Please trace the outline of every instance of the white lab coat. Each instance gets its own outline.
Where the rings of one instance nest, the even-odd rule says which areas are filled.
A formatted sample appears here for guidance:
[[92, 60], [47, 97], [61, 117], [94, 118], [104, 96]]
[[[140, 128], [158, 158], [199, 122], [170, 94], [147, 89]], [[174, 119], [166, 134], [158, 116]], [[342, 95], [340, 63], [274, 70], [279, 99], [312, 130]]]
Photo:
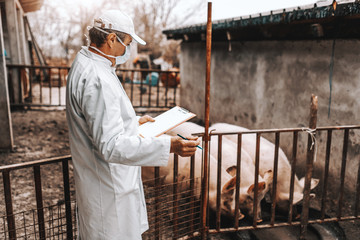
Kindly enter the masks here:
[[141, 166], [166, 166], [169, 158], [170, 144], [170, 137], [148, 138], [141, 138], [138, 134], [138, 122], [132, 105], [115, 73], [115, 68], [111, 67], [111, 62], [100, 55], [90, 52], [87, 47], [83, 47], [74, 61], [68, 76], [66, 110], [69, 129], [70, 144], [74, 168], [74, 172], [78, 210], [78, 222], [80, 239], [102, 239], [106, 240], [119, 239], [129, 240], [134, 239], [141, 239], [141, 234], [148, 229], [148, 222], [143, 187], [141, 179]]

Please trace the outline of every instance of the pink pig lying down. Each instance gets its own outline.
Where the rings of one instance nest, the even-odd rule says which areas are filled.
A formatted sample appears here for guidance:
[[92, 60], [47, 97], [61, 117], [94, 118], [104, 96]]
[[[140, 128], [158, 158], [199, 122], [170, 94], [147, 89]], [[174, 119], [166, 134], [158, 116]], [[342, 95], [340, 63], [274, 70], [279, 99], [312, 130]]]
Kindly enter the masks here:
[[[221, 214], [228, 217], [235, 218], [235, 190], [234, 192], [236, 181], [231, 175], [227, 173], [225, 169], [222, 169], [221, 180], [221, 197], [220, 204]], [[217, 163], [215, 159], [210, 155], [209, 164], [210, 171], [209, 176], [209, 208], [216, 212], [216, 208], [217, 178]], [[191, 162], [189, 157], [184, 157], [178, 156], [178, 177], [179, 181], [190, 179], [190, 172]], [[173, 184], [173, 174], [174, 154], [170, 154], [168, 166], [164, 167], [160, 167], [160, 176], [165, 176], [162, 180], [162, 184]], [[202, 153], [200, 149], [195, 152], [195, 179], [201, 179], [202, 171], [201, 173], [202, 165]], [[143, 181], [150, 180], [154, 178], [154, 167], [142, 167], [142, 175]], [[196, 195], [200, 200], [200, 187], [195, 187]], [[187, 190], [190, 186], [187, 184], [181, 184], [180, 187], [187, 188], [182, 190]], [[241, 220], [244, 216], [239, 209], [238, 220]]]
[[[225, 204], [229, 204], [233, 205], [232, 210], [235, 210], [235, 195], [236, 179], [235, 175], [236, 171], [236, 161], [237, 155], [236, 144], [229, 140], [225, 140], [223, 143], [222, 162], [222, 176], [231, 177], [231, 182], [226, 179], [221, 179], [222, 187], [223, 190], [221, 198]], [[240, 209], [252, 217], [253, 217], [253, 209], [255, 169], [254, 163], [250, 157], [246, 152], [241, 152], [244, 159], [241, 163], [240, 193], [239, 202]], [[216, 203], [217, 167], [217, 138], [212, 138], [210, 147], [211, 151], [210, 166], [210, 190], [213, 186], [214, 192], [210, 191], [209, 196], [210, 202]], [[272, 175], [270, 170], [265, 173], [264, 177], [260, 176], [259, 177], [257, 209], [258, 209], [256, 216], [257, 221], [261, 222], [261, 213], [260, 202], [264, 197], [269, 188], [269, 186], [272, 182]], [[199, 133], [204, 132], [204, 128], [194, 123], [186, 122], [166, 133], [169, 135], [175, 136], [176, 134], [180, 134], [185, 137], [189, 136], [193, 133]], [[171, 172], [167, 174], [168, 182], [172, 182], [172, 162], [170, 161], [168, 166]], [[179, 167], [180, 171], [183, 171], [188, 174], [190, 170], [190, 164], [186, 166]], [[197, 159], [197, 163], [200, 163], [201, 156], [202, 152], [198, 150], [196, 154], [201, 154]], [[201, 166], [196, 171], [201, 177]], [[222, 212], [226, 212], [226, 210], [222, 208]]]
[[[252, 159], [247, 152], [241, 149], [241, 161], [240, 184], [240, 196], [241, 210], [248, 215], [253, 218], [254, 216], [254, 212], [253, 207], [254, 199], [255, 165]], [[235, 177], [237, 168], [237, 145], [233, 142], [226, 138], [222, 138], [221, 151], [221, 158], [222, 166], [231, 176]], [[264, 173], [263, 177], [259, 175], [258, 178], [258, 188], [257, 209], [256, 218], [257, 222], [262, 222], [261, 211], [261, 201], [269, 189], [269, 187], [272, 183], [272, 171], [273, 170], [269, 169]], [[210, 154], [217, 159], [219, 159], [218, 152], [218, 136], [211, 136]]]
[[[291, 174], [291, 166], [284, 152], [279, 147], [279, 152], [278, 167], [276, 200], [278, 207], [283, 209], [288, 207], [289, 202], [289, 198]], [[274, 159], [275, 145], [267, 140], [261, 136], [260, 141], [259, 171], [260, 175], [264, 177], [265, 173], [270, 169], [273, 170]], [[256, 134], [242, 134], [242, 149], [245, 150], [255, 163], [256, 145]], [[216, 129], [216, 132], [233, 132], [248, 131], [248, 129], [239, 126], [223, 123], [216, 123], [211, 126], [210, 129]], [[297, 203], [303, 199], [304, 182], [304, 178], [299, 180], [295, 175], [294, 186], [294, 197], [293, 204]], [[224, 135], [223, 138], [230, 140], [237, 144], [237, 135], [236, 134], [232, 135]], [[311, 181], [311, 189], [315, 188], [318, 184], [320, 180], [312, 178]], [[315, 193], [310, 196], [314, 197]]]

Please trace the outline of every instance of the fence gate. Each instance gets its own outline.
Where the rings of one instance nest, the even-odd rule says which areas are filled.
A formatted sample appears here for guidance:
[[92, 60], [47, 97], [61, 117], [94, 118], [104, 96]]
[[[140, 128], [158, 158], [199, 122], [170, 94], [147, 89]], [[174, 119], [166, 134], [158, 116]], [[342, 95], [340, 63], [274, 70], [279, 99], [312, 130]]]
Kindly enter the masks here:
[[[67, 78], [70, 68], [67, 66], [44, 66], [22, 65], [7, 64], [9, 87], [9, 93], [11, 106], [16, 107], [23, 107], [33, 109], [48, 107], [65, 107], [66, 95], [65, 96]], [[172, 107], [179, 103], [179, 94], [180, 74], [178, 70], [167, 71], [163, 71], [155, 69], [123, 69], [118, 67], [116, 71], [117, 75], [132, 103], [135, 109], [139, 111], [163, 111]], [[20, 88], [20, 91], [14, 91], [13, 86], [15, 81]], [[18, 98], [14, 98], [14, 92], [19, 92]], [[15, 102], [15, 99], [20, 99], [20, 102]]]

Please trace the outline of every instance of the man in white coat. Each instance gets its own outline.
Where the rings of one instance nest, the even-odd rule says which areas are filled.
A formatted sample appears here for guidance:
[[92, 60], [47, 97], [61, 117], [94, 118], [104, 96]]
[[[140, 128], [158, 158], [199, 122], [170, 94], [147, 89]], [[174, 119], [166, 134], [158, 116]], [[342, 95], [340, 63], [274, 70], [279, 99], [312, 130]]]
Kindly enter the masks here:
[[195, 138], [185, 141], [178, 137], [140, 138], [138, 132], [138, 125], [154, 119], [148, 116], [137, 119], [131, 103], [115, 73], [115, 66], [125, 62], [129, 57], [131, 41], [135, 41], [142, 45], [146, 43], [135, 34], [133, 23], [130, 17], [118, 10], [110, 10], [103, 13], [99, 18], [94, 21], [94, 26], [88, 31], [91, 43], [89, 47], [83, 47], [77, 55], [69, 73], [66, 93], [67, 97], [66, 106], [67, 119], [69, 127], [70, 144], [74, 168], [74, 172], [78, 210], [78, 233], [80, 239], [102, 239], [106, 240], [117, 239], [141, 239], [141, 234], [148, 229], [148, 222], [141, 175], [141, 166], [167, 166], [170, 151], [183, 156], [190, 156], [194, 154], [200, 141]]

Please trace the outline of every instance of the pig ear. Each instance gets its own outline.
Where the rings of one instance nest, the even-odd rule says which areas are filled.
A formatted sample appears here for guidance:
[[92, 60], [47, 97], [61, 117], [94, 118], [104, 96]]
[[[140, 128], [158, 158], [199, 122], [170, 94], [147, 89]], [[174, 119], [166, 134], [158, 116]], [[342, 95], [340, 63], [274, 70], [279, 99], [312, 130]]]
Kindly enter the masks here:
[[222, 189], [222, 193], [230, 194], [232, 195], [234, 191], [236, 184], [236, 177], [234, 177], [226, 183], [223, 187]]
[[[258, 185], [258, 193], [262, 191], [266, 188], [266, 183], [264, 182], [259, 182]], [[254, 192], [255, 184], [253, 184], [248, 188], [247, 193], [250, 194]]]
[[226, 169], [226, 170], [233, 178], [236, 174], [236, 171], [237, 167], [236, 166], [232, 166]]

